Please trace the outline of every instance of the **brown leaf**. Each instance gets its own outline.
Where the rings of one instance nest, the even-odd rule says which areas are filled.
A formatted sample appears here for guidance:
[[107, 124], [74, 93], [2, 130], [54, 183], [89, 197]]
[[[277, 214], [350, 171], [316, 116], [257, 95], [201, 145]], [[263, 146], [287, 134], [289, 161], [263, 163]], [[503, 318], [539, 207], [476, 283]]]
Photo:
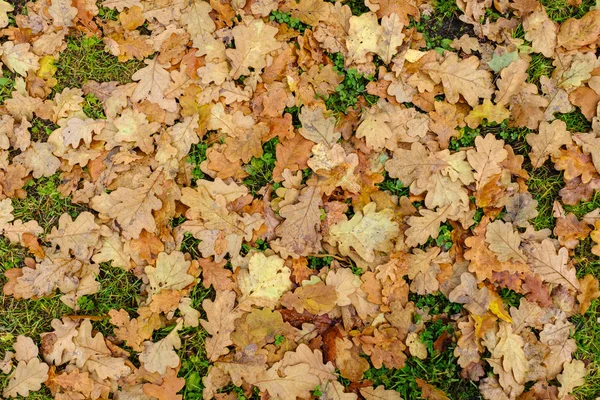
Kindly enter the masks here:
[[417, 384], [422, 391], [422, 396], [424, 399], [435, 400], [450, 400], [443, 391], [429, 384], [425, 381], [417, 378], [415, 380]]
[[26, 397], [32, 392], [40, 390], [42, 384], [48, 377], [49, 368], [47, 364], [43, 363], [36, 358], [34, 358], [29, 361], [20, 361], [15, 369], [9, 377], [8, 383], [4, 389], [3, 394], [4, 397], [17, 397], [18, 395]]
[[559, 238], [559, 243], [569, 249], [573, 249], [578, 245], [580, 241], [586, 238], [589, 234], [591, 230], [588, 225], [588, 224], [583, 221], [579, 221], [573, 213], [569, 213], [564, 218], [557, 218], [553, 234]]
[[176, 394], [185, 386], [185, 379], [177, 377], [177, 370], [173, 369], [169, 369], [160, 384], [152, 383], [143, 384], [143, 390], [144, 394], [154, 397], [160, 400], [180, 400], [184, 397]]
[[313, 142], [305, 139], [300, 135], [296, 134], [293, 138], [285, 140], [277, 144], [276, 149], [276, 159], [275, 167], [273, 170], [273, 178], [276, 182], [280, 182], [284, 179], [281, 173], [286, 169], [290, 170], [290, 172], [295, 172], [303, 169], [307, 167], [307, 162], [309, 157], [310, 151], [314, 144]]
[[600, 10], [592, 10], [586, 14], [580, 19], [571, 18], [565, 21], [561, 26], [558, 35], [558, 45], [568, 50], [573, 50], [590, 44], [596, 41], [600, 35]]
[[463, 96], [469, 105], [474, 106], [478, 104], [480, 98], [486, 99], [490, 99], [493, 91], [491, 85], [491, 75], [486, 71], [479, 69], [480, 62], [477, 57], [473, 56], [461, 61], [455, 53], [450, 52], [442, 63], [428, 63], [423, 66], [424, 71], [430, 76], [435, 83], [441, 83], [443, 84], [447, 100], [452, 104], [458, 103], [459, 95]]
[[310, 284], [297, 288], [294, 292], [287, 292], [281, 299], [282, 305], [287, 308], [293, 308], [300, 313], [305, 310], [312, 314], [318, 315], [322, 315], [331, 311], [336, 306], [337, 295], [334, 287], [326, 285], [321, 282]]
[[382, 384], [376, 388], [371, 387], [361, 388], [360, 392], [366, 400], [402, 400], [402, 399], [399, 393], [393, 390], [387, 390]]
[[235, 300], [236, 296], [234, 291], [219, 291], [214, 301], [207, 299], [203, 301], [202, 306], [205, 311], [208, 319], [199, 321], [203, 327], [211, 337], [206, 339], [206, 349], [208, 358], [212, 361], [217, 360], [220, 356], [229, 353], [227, 347], [234, 343], [231, 338], [231, 334], [235, 329], [235, 320], [240, 317], [240, 312], [234, 310]]
[[580, 291], [581, 293], [577, 295], [577, 299], [580, 304], [579, 310], [580, 314], [585, 314], [585, 313], [591, 304], [592, 301], [600, 297], [600, 291], [598, 287], [598, 280], [591, 275], [587, 273], [583, 278], [579, 280], [580, 284]]
[[564, 145], [569, 145], [572, 141], [570, 133], [566, 129], [566, 125], [563, 121], [555, 120], [550, 124], [544, 121], [541, 122], [539, 129], [539, 134], [535, 134], [531, 133], [527, 135], [526, 139], [532, 150], [529, 155], [532, 161], [533, 168], [537, 168], [542, 166], [549, 156], [557, 155], [560, 148]]

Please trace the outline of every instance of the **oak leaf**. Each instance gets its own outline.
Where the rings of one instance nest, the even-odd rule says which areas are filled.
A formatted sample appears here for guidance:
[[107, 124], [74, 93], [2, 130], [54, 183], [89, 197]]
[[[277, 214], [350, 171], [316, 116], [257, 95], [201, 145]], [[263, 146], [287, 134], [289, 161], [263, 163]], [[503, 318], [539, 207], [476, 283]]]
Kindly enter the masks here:
[[518, 227], [527, 227], [529, 224], [529, 220], [535, 218], [538, 214], [537, 208], [538, 204], [537, 200], [534, 200], [531, 194], [527, 193], [518, 193], [511, 198], [508, 204], [506, 204], [506, 213], [503, 218], [506, 221], [511, 222]]
[[131, 268], [131, 257], [125, 249], [124, 244], [120, 236], [117, 232], [113, 232], [108, 236], [102, 237], [100, 240], [102, 244], [99, 250], [95, 251], [92, 259], [95, 263], [110, 262], [113, 266], [128, 270]]
[[336, 400], [357, 400], [358, 396], [353, 393], [348, 393], [344, 392], [345, 387], [341, 383], [337, 381], [330, 381], [324, 388], [324, 393], [327, 399]]
[[92, 325], [89, 319], [85, 319], [79, 326], [78, 334], [74, 337], [75, 349], [72, 356], [72, 360], [79, 369], [83, 368], [88, 371], [95, 374], [101, 379], [117, 379], [128, 376], [132, 369], [125, 364], [125, 359], [113, 357], [105, 342], [104, 336], [100, 333], [92, 336]]
[[166, 373], [168, 368], [177, 368], [180, 362], [179, 357], [174, 349], [179, 349], [181, 346], [181, 340], [179, 337], [178, 330], [183, 326], [183, 321], [179, 321], [177, 325], [173, 329], [166, 337], [156, 342], [148, 341], [144, 342], [144, 349], [139, 356], [140, 361], [146, 370], [150, 372], [157, 372], [162, 375]]
[[482, 104], [474, 107], [464, 120], [470, 128], [475, 128], [481, 125], [482, 121], [486, 119], [488, 123], [495, 122], [493, 123], [501, 124], [506, 119], [510, 118], [510, 112], [503, 105], [499, 104], [497, 105], [492, 103], [490, 99], [485, 99]]
[[34, 392], [40, 390], [43, 382], [45, 382], [48, 377], [49, 366], [36, 358], [34, 358], [29, 361], [20, 361], [15, 369], [10, 376], [7, 384], [3, 391], [3, 397], [16, 397], [19, 395], [25, 397], [29, 396], [29, 392]]
[[235, 304], [236, 294], [232, 291], [218, 291], [214, 301], [207, 299], [203, 301], [202, 306], [207, 316], [207, 320], [201, 320], [200, 322], [203, 327], [211, 337], [206, 339], [206, 350], [209, 360], [216, 361], [220, 356], [229, 353], [228, 346], [234, 343], [231, 338], [231, 334], [235, 329], [235, 320], [240, 317], [240, 312], [235, 309]]
[[571, 323], [567, 321], [558, 320], [554, 323], [545, 324], [543, 329], [540, 333], [540, 342], [550, 347], [550, 352], [544, 358], [543, 363], [547, 370], [547, 377], [552, 380], [562, 371], [564, 363], [572, 361], [572, 354], [577, 348], [575, 340], [570, 337], [573, 327]]
[[[494, 102], [499, 105], [508, 105], [512, 100], [513, 96], [517, 95], [523, 90], [528, 89], [526, 81], [528, 76], [527, 69], [529, 66], [528, 62], [520, 58], [509, 65], [500, 72], [500, 78], [497, 83], [498, 90], [494, 93]], [[537, 94], [537, 87], [535, 90]]]
[[557, 24], [549, 18], [544, 7], [540, 5], [539, 9], [528, 15], [523, 22], [523, 27], [525, 31], [525, 39], [531, 41], [533, 51], [541, 53], [546, 57], [553, 57], [557, 39]]
[[157, 59], [151, 60], [146, 59], [145, 62], [147, 66], [138, 70], [131, 78], [138, 83], [131, 97], [132, 101], [137, 102], [147, 100], [160, 106], [166, 110], [172, 112], [176, 111], [177, 107], [175, 99], [166, 99], [165, 94], [171, 83], [171, 76], [167, 70], [168, 64], [160, 64]]
[[422, 398], [430, 400], [449, 400], [445, 393], [441, 390], [421, 379], [417, 378], [415, 380], [417, 384], [422, 391]]
[[411, 290], [419, 294], [424, 295], [437, 292], [439, 288], [439, 283], [436, 276], [442, 271], [439, 264], [451, 262], [446, 253], [440, 254], [440, 248], [432, 247], [424, 251], [420, 249], [413, 249], [413, 254], [408, 256], [408, 278], [412, 280], [411, 285]]
[[557, 380], [560, 382], [561, 386], [559, 390], [559, 398], [565, 398], [575, 388], [584, 384], [585, 383], [586, 367], [583, 361], [577, 360], [573, 360], [569, 362], [565, 362], [563, 372], [557, 376]]
[[187, 272], [192, 262], [186, 260], [184, 254], [178, 251], [175, 251], [170, 254], [163, 252], [159, 253], [156, 262], [156, 266], [146, 266], [145, 271], [148, 276], [149, 283], [148, 287], [150, 294], [157, 294], [164, 290], [179, 290], [183, 289], [194, 281], [194, 277]]
[[502, 358], [502, 365], [505, 371], [512, 374], [517, 383], [521, 384], [525, 383], [527, 370], [529, 365], [523, 348], [524, 342], [521, 336], [514, 333], [510, 324], [506, 322], [500, 322], [498, 336], [499, 340], [492, 352], [493, 357], [498, 359]]
[[404, 25], [401, 21], [399, 15], [394, 13], [383, 17], [381, 20], [381, 26], [382, 30], [381, 35], [378, 39], [377, 43], [378, 49], [376, 53], [382, 58], [385, 63], [389, 63], [394, 55], [396, 54], [398, 48], [402, 43], [405, 36], [402, 32]]
[[31, 338], [22, 335], [18, 335], [13, 347], [15, 351], [15, 361], [23, 361], [27, 362], [38, 356], [38, 348], [35, 344]]
[[480, 98], [486, 99], [490, 99], [493, 92], [491, 83], [491, 76], [489, 72], [479, 69], [480, 63], [478, 57], [472, 56], [464, 60], [459, 60], [455, 53], [449, 52], [447, 56], [442, 63], [428, 63], [423, 66], [423, 70], [427, 73], [436, 84], [442, 83], [448, 102], [454, 104], [458, 102], [461, 94], [472, 108], [478, 104]]
[[578, 133], [573, 136], [574, 141], [580, 146], [584, 152], [591, 155], [593, 163], [599, 173], [600, 171], [600, 138], [596, 137], [595, 132], [590, 132], [588, 133]]
[[324, 21], [329, 18], [331, 11], [331, 7], [325, 2], [317, 0], [301, 0], [296, 4], [292, 4], [292, 10], [291, 15], [293, 18], [297, 18], [304, 23], [315, 27], [320, 21]]
[[507, 158], [508, 154], [504, 147], [504, 140], [498, 140], [492, 135], [488, 135], [483, 138], [479, 136], [475, 138], [476, 149], [467, 150], [467, 159], [475, 171], [474, 175], [478, 188], [482, 187], [492, 179], [492, 177], [500, 173], [502, 170], [500, 163]]
[[238, 285], [243, 296], [242, 299], [250, 298], [263, 299], [273, 302], [277, 302], [285, 292], [291, 288], [290, 276], [291, 272], [289, 268], [284, 265], [284, 260], [276, 255], [266, 256], [261, 253], [257, 253], [250, 258], [247, 269], [240, 270], [238, 274]]
[[138, 183], [139, 187], [131, 188], [121, 186], [109, 194], [104, 193], [91, 199], [90, 205], [93, 209], [114, 219], [118, 222], [122, 230], [123, 236], [127, 239], [133, 239], [138, 238], [142, 230], [150, 232], [154, 232], [156, 228], [156, 221], [151, 211], [162, 208], [162, 202], [156, 195], [162, 193], [162, 189], [160, 185], [163, 179], [161, 171], [157, 170], [149, 177]]
[[350, 23], [346, 45], [348, 52], [347, 64], [364, 62], [365, 58], [368, 53], [375, 53], [379, 51], [378, 40], [384, 30], [378, 23], [378, 19], [376, 14], [372, 12], [368, 12], [358, 16], [351, 16]]
[[13, 12], [14, 8], [11, 4], [3, 0], [0, 0], [0, 28], [2, 28], [6, 27], [9, 23], [9, 18], [7, 14], [9, 12]]
[[60, 160], [52, 154], [52, 146], [50, 143], [42, 142], [33, 142], [27, 150], [16, 156], [13, 160], [16, 163], [21, 164], [31, 171], [34, 178], [48, 177], [54, 174], [60, 166]]
[[58, 27], [67, 28], [74, 26], [73, 20], [77, 15], [78, 9], [72, 5], [74, 3], [70, 0], [52, 0], [49, 8], [48, 6], [48, 12], [53, 19], [53, 25]]
[[277, 49], [282, 45], [274, 38], [277, 32], [277, 28], [267, 25], [260, 19], [253, 19], [247, 26], [243, 25], [238, 25], [232, 29], [232, 34], [235, 40], [235, 48], [224, 51], [231, 62], [231, 75], [233, 79], [237, 79], [242, 75], [250, 75], [250, 67], [257, 71], [261, 71], [266, 65], [266, 55], [272, 51]]
[[127, 311], [122, 309], [118, 311], [113, 309], [109, 311], [110, 321], [116, 327], [114, 331], [116, 336], [121, 340], [126, 341], [128, 346], [137, 351], [143, 351], [143, 342], [151, 338], [154, 331], [161, 327], [160, 315], [152, 312], [148, 307], [141, 307], [137, 309], [138, 317], [131, 320]]
[[370, 387], [361, 388], [360, 392], [366, 400], [402, 400], [402, 398], [397, 391], [385, 389], [385, 388], [382, 384], [376, 388]]
[[66, 213], [62, 214], [58, 222], [59, 227], [53, 227], [52, 231], [46, 236], [46, 240], [50, 241], [52, 245], [60, 247], [60, 251], [64, 256], [68, 256], [71, 252], [75, 257], [83, 260], [89, 258], [94, 248], [98, 246], [102, 231], [100, 226], [96, 224], [93, 214], [87, 212], [83, 212], [74, 220]]
[[364, 372], [368, 370], [370, 366], [368, 362], [360, 356], [360, 348], [354, 345], [349, 338], [333, 338], [335, 346], [335, 365], [340, 371], [340, 375], [348, 379], [353, 382], [356, 382], [361, 380], [364, 374]]
[[141, 150], [147, 154], [153, 153], [154, 147], [154, 140], [151, 136], [159, 130], [160, 124], [156, 122], [149, 123], [145, 114], [130, 109], [126, 109], [120, 116], [114, 120], [114, 124], [117, 130], [113, 137], [115, 141], [119, 142], [132, 143]]
[[316, 283], [310, 283], [298, 288], [293, 292], [287, 292], [281, 299], [282, 305], [287, 308], [293, 308], [300, 313], [304, 312], [305, 310], [314, 315], [322, 315], [332, 311], [336, 305], [337, 295], [334, 287], [326, 285], [321, 281]]
[[67, 318], [63, 317], [62, 321], [57, 319], [51, 320], [51, 325], [54, 329], [54, 331], [49, 333], [44, 333], [41, 335], [42, 341], [42, 357], [48, 364], [61, 365], [66, 362], [70, 361], [76, 348], [73, 338], [78, 335], [77, 329], [77, 323]]
[[305, 344], [300, 344], [294, 352], [288, 352], [284, 355], [283, 362], [283, 366], [295, 365], [305, 363], [310, 366], [309, 373], [318, 377], [321, 381], [321, 385], [326, 385], [328, 382], [337, 381], [337, 376], [334, 365], [330, 362], [324, 363], [323, 358], [323, 353], [319, 350], [313, 350]]
[[584, 315], [591, 304], [592, 301], [600, 297], [600, 293], [598, 280], [590, 274], [586, 274], [583, 278], [579, 280], [580, 284], [580, 291], [581, 293], [577, 295], [577, 300], [580, 302], [579, 313]]
[[534, 243], [528, 250], [528, 255], [531, 261], [531, 265], [532, 271], [541, 276], [545, 282], [556, 284], [560, 284], [571, 290], [579, 290], [579, 282], [576, 277], [576, 272], [574, 267], [569, 263], [568, 250], [562, 246], [557, 253], [556, 248], [550, 239], [546, 239], [539, 243]]
[[359, 254], [365, 261], [370, 262], [375, 259], [375, 251], [389, 251], [394, 247], [391, 241], [399, 232], [399, 228], [397, 223], [393, 220], [393, 211], [386, 209], [376, 212], [376, 203], [370, 203], [364, 207], [362, 212], [356, 212], [352, 219], [339, 222], [330, 227], [330, 235], [327, 240], [332, 245], [337, 245], [342, 255], [349, 255], [352, 250]]
[[303, 256], [320, 251], [321, 246], [320, 241], [321, 237], [318, 232], [317, 228], [321, 223], [321, 212], [322, 198], [320, 189], [317, 185], [315, 179], [307, 181], [308, 185], [302, 189], [298, 198], [298, 202], [293, 204], [287, 204], [279, 210], [279, 215], [286, 219], [276, 229], [276, 234], [281, 238], [272, 241], [272, 248], [282, 254], [290, 254], [296, 257]]
[[303, 169], [307, 167], [307, 163], [311, 148], [315, 145], [312, 141], [305, 139], [302, 135], [296, 134], [293, 138], [284, 140], [276, 145], [276, 159], [275, 166], [273, 170], [273, 178], [275, 182], [280, 182], [284, 179], [282, 175], [283, 171], [287, 169], [291, 172], [295, 172]]
[[16, 44], [11, 41], [8, 41], [3, 43], [2, 47], [0, 49], [0, 53], [2, 56], [1, 60], [10, 70], [26, 78], [28, 72], [31, 71], [35, 72], [40, 68], [39, 57], [30, 51], [30, 43], [22, 43]]
[[414, 332], [410, 332], [407, 336], [406, 341], [406, 345], [409, 350], [411, 355], [416, 357], [422, 360], [426, 359], [428, 354], [426, 345], [421, 341], [418, 334]]
[[448, 299], [453, 302], [457, 303], [464, 304], [466, 309], [473, 314], [480, 316], [486, 313], [489, 307], [490, 301], [490, 297], [486, 287], [479, 289], [476, 281], [472, 274], [465, 272], [460, 276], [460, 285], [456, 286], [449, 295]]
[[187, 31], [191, 36], [193, 38], [206, 32], [211, 33], [216, 29], [216, 25], [209, 15], [212, 10], [212, 8], [209, 3], [199, 0], [195, 0], [188, 3], [188, 7], [183, 10], [181, 20]]
[[430, 237], [436, 239], [439, 235], [439, 226], [447, 220], [449, 213], [450, 205], [445, 208], [434, 211], [426, 209], [421, 209], [419, 212], [420, 216], [410, 216], [407, 221], [409, 227], [405, 232], [405, 242], [407, 246], [412, 247], [426, 243]]
[[592, 157], [588, 154], [584, 154], [579, 147], [572, 145], [568, 145], [566, 150], [560, 149], [557, 155], [552, 157], [552, 161], [554, 162], [554, 168], [560, 171], [564, 171], [565, 176], [565, 180], [570, 181], [580, 176], [582, 183], [586, 184], [590, 182], [596, 173], [596, 169], [592, 163]]
[[320, 382], [319, 376], [310, 373], [312, 367], [307, 363], [301, 363], [280, 368], [281, 362], [274, 364], [271, 368], [259, 375], [253, 383], [260, 389], [267, 392], [274, 398], [288, 399], [297, 398], [304, 398], [310, 395], [310, 394]]
[[[176, 394], [185, 386], [185, 379], [177, 377], [177, 370], [173, 369], [168, 369], [167, 373], [163, 376], [161, 384], [153, 383], [147, 383], [143, 385], [143, 393], [148, 396], [162, 400], [182, 400], [184, 396]], [[136, 398], [144, 399], [141, 396]]]
[[326, 117], [322, 109], [318, 107], [310, 108], [305, 106], [300, 110], [299, 118], [302, 126], [299, 130], [299, 132], [303, 137], [316, 143], [322, 143], [331, 147], [340, 138], [341, 134], [335, 131], [335, 119], [332, 117]]
[[526, 260], [524, 253], [520, 248], [521, 240], [519, 233], [513, 229], [512, 224], [500, 221], [494, 221], [488, 225], [486, 235], [486, 242], [488, 243], [489, 247], [496, 255], [499, 261], [503, 262], [510, 260], [517, 262]]
[[592, 43], [596, 41], [600, 36], [600, 10], [596, 9], [597, 10], [591, 10], [580, 19], [570, 18], [561, 25], [558, 35], [558, 45], [568, 50], [574, 50]]
[[288, 323], [283, 321], [282, 314], [278, 311], [273, 311], [266, 307], [262, 309], [254, 309], [236, 322], [236, 326], [235, 331], [231, 333], [231, 339], [234, 345], [240, 348], [245, 348], [250, 345], [255, 345], [261, 348], [270, 343], [275, 342], [277, 336], [285, 336], [289, 335], [293, 328]]

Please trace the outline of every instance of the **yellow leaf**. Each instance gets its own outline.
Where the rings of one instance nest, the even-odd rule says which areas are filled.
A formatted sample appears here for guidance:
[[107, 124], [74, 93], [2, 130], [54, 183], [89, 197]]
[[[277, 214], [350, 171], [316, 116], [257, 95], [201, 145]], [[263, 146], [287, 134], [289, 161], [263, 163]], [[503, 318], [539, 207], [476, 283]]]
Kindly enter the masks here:
[[509, 323], [512, 323], [513, 321], [509, 314], [504, 309], [502, 300], [499, 296], [495, 298], [490, 302], [489, 309], [490, 311], [501, 319]]
[[473, 109], [465, 119], [465, 121], [472, 130], [482, 124], [483, 119], [487, 119], [488, 122], [494, 122], [500, 124], [506, 119], [510, 117], [510, 112], [502, 104], [494, 105], [489, 99], [485, 99], [483, 104], [475, 106]]

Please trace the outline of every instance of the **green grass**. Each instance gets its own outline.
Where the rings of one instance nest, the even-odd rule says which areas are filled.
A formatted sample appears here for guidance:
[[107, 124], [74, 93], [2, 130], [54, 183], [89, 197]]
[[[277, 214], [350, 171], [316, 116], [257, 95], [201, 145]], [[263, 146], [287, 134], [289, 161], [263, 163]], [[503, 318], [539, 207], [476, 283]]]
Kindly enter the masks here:
[[531, 56], [532, 59], [527, 70], [528, 77], [526, 82], [535, 84], [540, 88], [540, 80], [542, 76], [550, 76], [555, 68], [552, 64], [553, 59], [545, 57], [541, 54], [537, 53], [532, 53]]
[[58, 125], [55, 124], [50, 121], [42, 119], [36, 116], [34, 116], [31, 122], [32, 126], [29, 130], [31, 134], [32, 141], [46, 141], [48, 137], [54, 130], [58, 129]]
[[447, 19], [460, 12], [460, 10], [455, 0], [434, 0], [433, 5], [435, 14], [440, 17]]
[[[591, 305], [584, 315], [576, 315], [570, 318], [575, 327], [573, 336], [577, 343], [577, 350], [574, 358], [582, 360], [587, 364], [588, 372], [586, 379], [586, 384], [575, 390], [576, 397], [579, 399], [593, 399], [600, 396], [600, 302], [598, 299], [593, 301]], [[577, 276], [581, 278], [587, 274], [591, 274], [598, 278], [600, 269], [600, 260], [591, 253], [592, 240], [589, 237], [579, 243], [575, 250], [574, 259], [576, 263], [577, 272]], [[600, 205], [600, 197], [597, 192], [590, 204], [595, 204], [596, 208]], [[586, 208], [578, 210], [572, 210], [577, 214], [585, 213]]]
[[546, 164], [535, 170], [528, 170], [530, 178], [527, 182], [528, 188], [534, 199], [538, 201], [538, 216], [530, 221], [536, 230], [545, 229], [543, 228], [553, 229], [555, 224], [555, 220], [552, 209], [555, 200], [558, 199], [558, 192], [564, 185], [562, 175]]
[[104, 107], [101, 101], [91, 93], [84, 97], [85, 102], [83, 106], [83, 111], [87, 117], [94, 119], [106, 119], [106, 116], [104, 112]]
[[[33, 300], [19, 300], [2, 295], [0, 317], [0, 354], [12, 349], [12, 344], [17, 335], [24, 335], [33, 338], [35, 342], [40, 343], [40, 333], [51, 332], [53, 329], [50, 324], [53, 319], [60, 319], [66, 315], [94, 316], [104, 318], [99, 320], [92, 320], [94, 329], [102, 333], [105, 337], [113, 334], [113, 327], [106, 316], [109, 310], [114, 309], [118, 310], [122, 308], [134, 315], [138, 305], [137, 297], [141, 286], [141, 281], [128, 272], [104, 263], [101, 267], [100, 273], [97, 280], [103, 284], [98, 293], [82, 297], [78, 303], [83, 308], [76, 313], [60, 301], [59, 294], [49, 297]], [[20, 266], [23, 254], [19, 249], [7, 249], [3, 239], [0, 243], [0, 260], [10, 256], [15, 264], [0, 263], [0, 285], [4, 285], [5, 279], [2, 273], [13, 266]], [[51, 399], [50, 392], [44, 385], [41, 391], [30, 394], [29, 399]], [[8, 375], [0, 375], [0, 387], [4, 387], [8, 379]]]
[[[370, 11], [368, 7], [365, 4], [364, 0], [342, 0], [342, 4], [349, 6], [353, 15], [358, 16]], [[324, 0], [329, 2], [334, 3], [337, 1], [335, 0]]]
[[67, 213], [73, 218], [87, 209], [85, 206], [71, 203], [70, 198], [62, 195], [58, 190], [60, 183], [60, 177], [56, 174], [48, 178], [43, 177], [36, 180], [30, 180], [24, 187], [28, 194], [26, 198], [22, 199], [13, 199], [12, 203], [14, 208], [13, 214], [16, 219], [20, 219], [24, 221], [36, 220], [46, 233], [50, 232], [51, 227], [56, 225], [61, 215]]
[[346, 69], [344, 63], [344, 58], [341, 53], [329, 54], [329, 57], [334, 65], [334, 69], [339, 75], [343, 76], [343, 81], [335, 88], [335, 92], [328, 96], [324, 97], [326, 108], [332, 111], [336, 115], [345, 114], [349, 108], [354, 108], [359, 102], [359, 98], [362, 97], [368, 106], [376, 103], [380, 97], [366, 93], [366, 87], [368, 83], [375, 80], [375, 76], [367, 76], [360, 74], [355, 68]]
[[106, 21], [116, 21], [118, 18], [119, 13], [116, 9], [112, 9], [104, 7], [97, 7], [99, 8], [98, 17], [103, 20]]
[[202, 141], [197, 144], [193, 145], [189, 153], [188, 154], [187, 161], [192, 164], [192, 180], [193, 178], [192, 186], [195, 186], [195, 181], [200, 179], [204, 179], [205, 175], [200, 168], [200, 164], [207, 158], [206, 153], [208, 148], [208, 144], [204, 141]]
[[306, 29], [310, 28], [310, 26], [301, 22], [299, 19], [291, 17], [291, 13], [287, 13], [277, 10], [275, 10], [270, 13], [269, 19], [276, 22], [280, 24], [286, 24], [290, 28], [298, 31], [303, 34]]
[[6, 69], [3, 69], [2, 72], [3, 76], [0, 77], [0, 104], [3, 104], [5, 100], [11, 97], [11, 94], [14, 88], [15, 80], [14, 81], [15, 75]]
[[254, 196], [265, 185], [273, 182], [272, 174], [275, 166], [276, 158], [276, 146], [279, 142], [278, 136], [263, 144], [263, 154], [259, 157], [253, 157], [248, 164], [245, 165], [245, 169], [249, 176], [244, 179], [243, 183], [251, 192]]
[[580, 219], [586, 214], [596, 209], [600, 208], [600, 192], [596, 191], [593, 196], [591, 200], [587, 202], [581, 202], [576, 205], [565, 205], [564, 208], [566, 212], [572, 212]]
[[[201, 325], [196, 328], [184, 328], [179, 334], [182, 341], [182, 346], [178, 353], [182, 363], [179, 375], [186, 380], [186, 385], [183, 390], [182, 394], [184, 399], [197, 400], [202, 399], [202, 393], [203, 385], [201, 379], [206, 375], [210, 362], [207, 360], [204, 345], [204, 340], [208, 335]], [[192, 289], [190, 296], [192, 300], [191, 306], [201, 312], [201, 318], [207, 318], [201, 306], [203, 300], [208, 299], [214, 299], [214, 290], [210, 289], [205, 289], [200, 283]]]
[[402, 369], [390, 369], [383, 367], [379, 369], [372, 368], [366, 371], [364, 378], [373, 381], [373, 386], [383, 385], [388, 389], [398, 391], [405, 400], [414, 400], [421, 399], [421, 391], [414, 380], [419, 378], [444, 391], [452, 400], [468, 400], [481, 398], [475, 382], [465, 380], [460, 377], [461, 368], [453, 354], [455, 344], [451, 343], [439, 355], [433, 348], [433, 343], [445, 332], [451, 335], [455, 330], [455, 325], [441, 318], [427, 323], [425, 331], [421, 333], [420, 337], [428, 349], [428, 356], [424, 361], [414, 357], [410, 357]]
[[[600, 396], [600, 324], [597, 319], [600, 318], [600, 302], [595, 300], [587, 311], [585, 315], [576, 315], [570, 319], [575, 324], [574, 337], [577, 343], [578, 348], [574, 357], [588, 363], [588, 373], [586, 377], [586, 384], [576, 389], [574, 393], [578, 399], [594, 399]], [[596, 277], [597, 273], [598, 264], [596, 265]]]
[[565, 114], [556, 113], [557, 119], [561, 120], [566, 123], [566, 129], [571, 132], [588, 132], [592, 130], [592, 125], [590, 121], [588, 121], [582, 113], [579, 107], [576, 107], [576, 110], [569, 113]]
[[475, 144], [475, 138], [481, 135], [481, 132], [479, 128], [473, 129], [466, 126], [459, 130], [458, 136], [450, 139], [449, 149], [453, 151], [457, 151], [462, 148], [469, 147], [473, 147]]
[[389, 191], [393, 195], [400, 197], [404, 197], [409, 195], [409, 188], [405, 186], [400, 179], [390, 178], [386, 171], [384, 176], [384, 180], [380, 183], [376, 184], [379, 188], [379, 189], [385, 191]]
[[[451, 399], [463, 400], [479, 398], [479, 392], [475, 383], [462, 379], [460, 375], [461, 369], [458, 365], [453, 354], [455, 343], [451, 342], [439, 352], [434, 347], [434, 343], [441, 335], [446, 334], [452, 337], [457, 328], [455, 322], [449, 320], [447, 316], [459, 313], [463, 309], [462, 305], [450, 302], [444, 295], [439, 293], [422, 296], [413, 293], [409, 293], [409, 300], [414, 302], [416, 307], [422, 309], [434, 318], [425, 324], [425, 330], [418, 335], [427, 348], [428, 356], [424, 361], [414, 357], [410, 357], [402, 369], [390, 369], [386, 368], [376, 369], [372, 368], [365, 372], [365, 378], [374, 382], [374, 386], [383, 385], [387, 388], [398, 391], [405, 400], [421, 399], [421, 391], [416, 384], [415, 379], [419, 378], [424, 380], [447, 393]], [[420, 315], [415, 313], [415, 322], [420, 322]]]
[[69, 36], [67, 39], [67, 49], [60, 54], [60, 58], [56, 62], [57, 71], [55, 77], [58, 83], [53, 89], [53, 93], [60, 93], [64, 88], [68, 88], [80, 87], [89, 80], [94, 80], [98, 82], [103, 82], [116, 81], [122, 84], [131, 82], [131, 76], [139, 69], [146, 65], [143, 62], [135, 59], [123, 63], [118, 61], [117, 57], [111, 55], [104, 51], [104, 45], [101, 38], [93, 36], [89, 37], [81, 36]]
[[[413, 293], [409, 294], [409, 300], [413, 301], [416, 307], [425, 310], [431, 315], [446, 314], [453, 315], [459, 313], [464, 307], [460, 304], [451, 302], [440, 292], [435, 292], [437, 293], [425, 295], [418, 295]], [[416, 317], [419, 314], [415, 314]]]
[[589, 12], [590, 8], [596, 4], [595, 0], [583, 0], [581, 5], [577, 6], [570, 6], [568, 0], [539, 0], [544, 6], [549, 17], [560, 24], [569, 18], [580, 18], [588, 12]]

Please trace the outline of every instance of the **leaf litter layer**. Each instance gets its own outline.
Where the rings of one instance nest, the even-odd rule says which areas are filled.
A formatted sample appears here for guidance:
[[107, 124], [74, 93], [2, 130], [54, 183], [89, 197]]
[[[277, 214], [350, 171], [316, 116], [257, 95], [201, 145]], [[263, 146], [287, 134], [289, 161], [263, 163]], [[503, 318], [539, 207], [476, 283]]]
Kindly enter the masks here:
[[[589, 3], [524, 0], [500, 2], [446, 1], [208, 0], [44, 0], [16, 5], [0, 0], [0, 96], [0, 224], [4, 315], [22, 315], [32, 326], [18, 326], [3, 317], [2, 397], [124, 399], [240, 398], [405, 399], [421, 398], [548, 399], [592, 398], [600, 395], [594, 328], [598, 304], [597, 257], [600, 253], [600, 113], [600, 11]], [[55, 319], [33, 321], [29, 307]]]

